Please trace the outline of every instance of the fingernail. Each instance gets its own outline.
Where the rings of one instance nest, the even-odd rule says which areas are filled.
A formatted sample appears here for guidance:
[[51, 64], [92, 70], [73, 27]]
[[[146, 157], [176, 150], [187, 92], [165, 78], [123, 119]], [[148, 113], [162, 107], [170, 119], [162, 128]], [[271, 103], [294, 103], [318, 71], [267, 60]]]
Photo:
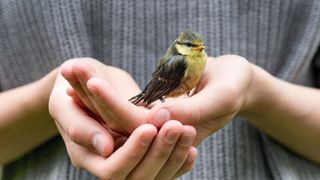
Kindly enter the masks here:
[[164, 123], [170, 119], [170, 112], [168, 110], [164, 109], [160, 109], [155, 115], [155, 125], [158, 127], [162, 126]]
[[195, 139], [191, 136], [183, 136], [181, 139], [180, 145], [181, 143], [181, 145], [186, 147], [191, 146], [194, 140]]
[[149, 146], [153, 139], [154, 138], [150, 138], [149, 136], [143, 136], [141, 140], [141, 144], [144, 146]]
[[168, 131], [166, 135], [166, 141], [170, 144], [174, 144], [177, 140], [179, 136], [178, 132], [172, 131]]
[[101, 154], [103, 154], [105, 148], [105, 144], [103, 136], [100, 134], [96, 134], [98, 135], [95, 135], [92, 141], [92, 144], [95, 149]]

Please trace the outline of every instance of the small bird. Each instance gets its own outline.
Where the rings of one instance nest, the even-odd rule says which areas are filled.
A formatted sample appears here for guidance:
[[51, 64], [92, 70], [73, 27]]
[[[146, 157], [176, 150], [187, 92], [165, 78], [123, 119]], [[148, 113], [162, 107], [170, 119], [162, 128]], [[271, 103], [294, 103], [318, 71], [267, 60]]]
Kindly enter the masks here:
[[177, 97], [186, 94], [191, 97], [190, 91], [195, 88], [198, 83], [206, 65], [207, 55], [205, 51], [205, 45], [203, 39], [200, 34], [192, 31], [186, 31], [181, 33], [168, 49], [165, 55], [161, 59], [160, 57], [159, 63], [155, 71], [152, 76], [152, 78], [141, 93], [129, 99], [132, 103], [137, 104], [142, 101], [145, 106], [159, 99], [162, 102], [164, 102], [164, 98], [173, 97]]

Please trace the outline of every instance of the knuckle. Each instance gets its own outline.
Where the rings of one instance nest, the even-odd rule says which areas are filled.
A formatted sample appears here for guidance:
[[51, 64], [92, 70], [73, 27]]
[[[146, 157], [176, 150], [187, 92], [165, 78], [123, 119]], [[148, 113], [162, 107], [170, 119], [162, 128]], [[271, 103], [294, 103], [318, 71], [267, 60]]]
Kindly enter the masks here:
[[78, 142], [81, 131], [79, 127], [77, 126], [75, 126], [69, 125], [67, 129], [67, 133], [70, 139], [75, 142]]
[[69, 59], [63, 62], [61, 66], [63, 69], [63, 67], [71, 65], [75, 63], [76, 61], [77, 63], [77, 59], [76, 58], [74, 59]]
[[[201, 106], [194, 105], [191, 109], [189, 103], [180, 103], [182, 104], [178, 104], [178, 106], [170, 106], [169, 109], [174, 109], [170, 112], [173, 113], [173, 117], [182, 121], [183, 121], [183, 123], [190, 125], [195, 125], [202, 121], [202, 117], [203, 119], [202, 113]], [[179, 110], [180, 108], [183, 109], [183, 113], [182, 114]]]
[[75, 69], [83, 71], [92, 66], [92, 65], [97, 63], [98, 61], [95, 59], [88, 57], [80, 57], [82, 58], [78, 58], [70, 59], [64, 62], [61, 66], [62, 68], [66, 66], [72, 66], [74, 70]]
[[193, 112], [189, 111], [187, 112], [191, 115], [188, 116], [192, 118], [189, 119], [192, 119], [192, 123], [191, 125], [197, 124], [203, 120], [203, 114], [202, 109], [198, 106], [194, 106], [193, 111]]
[[92, 65], [97, 63], [98, 61], [95, 59], [88, 57], [82, 57], [84, 58], [79, 58], [76, 60], [80, 63], [77, 63], [75, 67], [81, 70], [84, 70], [88, 68], [92, 67]]
[[158, 159], [166, 159], [169, 155], [170, 151], [167, 149], [170, 149], [164, 146], [162, 146], [162, 147], [158, 149], [155, 153], [155, 158]]

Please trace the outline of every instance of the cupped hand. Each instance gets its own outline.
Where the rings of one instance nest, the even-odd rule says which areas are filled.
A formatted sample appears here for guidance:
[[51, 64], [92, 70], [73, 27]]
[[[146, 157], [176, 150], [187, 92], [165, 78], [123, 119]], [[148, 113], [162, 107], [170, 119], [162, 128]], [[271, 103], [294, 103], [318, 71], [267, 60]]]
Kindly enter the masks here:
[[[89, 115], [73, 101], [73, 99], [66, 94], [66, 90], [70, 87], [67, 81], [58, 73], [58, 75], [52, 90], [49, 101], [49, 110], [50, 114], [53, 118], [61, 134], [67, 133], [70, 138], [76, 143], [97, 152], [103, 156], [107, 156], [113, 152], [115, 146], [113, 136], [110, 132]], [[100, 142], [98, 146], [98, 142]]]
[[251, 65], [248, 61], [241, 57], [233, 55], [227, 55], [215, 58], [208, 58], [208, 62], [204, 73], [194, 93], [191, 97], [181, 97], [166, 103], [160, 104], [154, 107], [149, 114], [149, 122], [159, 127], [168, 120], [172, 119], [176, 119], [185, 124], [193, 125], [197, 131], [196, 145], [203, 141], [207, 137], [221, 128], [240, 112], [245, 109], [248, 98], [250, 93], [255, 90], [251, 87], [252, 69]]
[[97, 100], [111, 111], [121, 117], [122, 114], [127, 114], [122, 118], [126, 123], [126, 116], [130, 116], [132, 120], [138, 121], [139, 118], [135, 119], [140, 114], [143, 120], [147, 114], [147, 121], [153, 124], [157, 127], [161, 127], [166, 120], [175, 119], [185, 124], [193, 125], [197, 131], [197, 136], [194, 144], [197, 145], [203, 141], [207, 137], [221, 128], [242, 111], [245, 109], [248, 98], [254, 89], [251, 84], [252, 72], [252, 66], [248, 61], [241, 57], [232, 55], [227, 55], [215, 58], [208, 58], [208, 62], [204, 73], [192, 97], [181, 97], [174, 99], [167, 99], [165, 103], [155, 103], [153, 107], [149, 107], [133, 106], [127, 99], [119, 100], [118, 95], [107, 81], [99, 78], [88, 78], [86, 84], [91, 93], [98, 97]]
[[[103, 179], [113, 178], [120, 179], [135, 179], [140, 177], [150, 179], [169, 179], [180, 176], [188, 171], [192, 168], [196, 158], [197, 151], [192, 145], [195, 138], [196, 131], [192, 126], [184, 125], [177, 121], [170, 121], [162, 126], [158, 134], [155, 127], [151, 125], [145, 125], [133, 127], [128, 139], [123, 140], [124, 137], [105, 128], [100, 124], [91, 113], [78, 106], [80, 104], [86, 105], [83, 100], [90, 104], [89, 111], [99, 114], [94, 101], [108, 100], [108, 103], [97, 104], [103, 108], [107, 107], [109, 111], [104, 113], [112, 113], [108, 120], [114, 121], [114, 113], [123, 122], [130, 121], [130, 117], [140, 117], [136, 114], [131, 114], [127, 107], [127, 103], [139, 111], [147, 111], [146, 108], [133, 106], [127, 99], [117, 95], [115, 88], [117, 87], [121, 89], [121, 85], [115, 85], [111, 86], [109, 82], [111, 78], [106, 81], [93, 76], [88, 76], [91, 80], [83, 84], [85, 86], [91, 82], [93, 88], [95, 84], [99, 87], [97, 91], [93, 90], [95, 88], [82, 89], [83, 79], [76, 84], [72, 76], [67, 77], [72, 81], [73, 87], [80, 88], [77, 90], [83, 90], [83, 96], [87, 96], [77, 100], [78, 104], [74, 102], [75, 98], [68, 97], [66, 92], [70, 87], [65, 79], [59, 74], [51, 95], [49, 106], [51, 115], [55, 120], [59, 130], [65, 142], [70, 158], [74, 165], [85, 168], [97, 176]], [[65, 76], [70, 71], [69, 66], [73, 67], [76, 60], [72, 60], [63, 65]], [[153, 142], [143, 146], [137, 144], [142, 141], [141, 137], [149, 137]], [[88, 64], [94, 60], [86, 59], [86, 67], [90, 75], [93, 66]], [[114, 152], [117, 139], [126, 143]], [[128, 93], [131, 97], [128, 88], [123, 88], [123, 94]], [[121, 83], [116, 81], [112, 84], [120, 83], [127, 84], [124, 77]], [[104, 91], [100, 94], [99, 88], [110, 90]], [[127, 75], [120, 72], [113, 72], [112, 75], [117, 75], [116, 73]], [[146, 113], [142, 121], [146, 124]], [[131, 122], [127, 122], [126, 126], [122, 127], [128, 127]], [[74, 96], [79, 98], [81, 92]], [[91, 94], [92, 89], [95, 94]], [[124, 114], [127, 110], [128, 114]], [[125, 119], [121, 119], [122, 115]], [[112, 73], [112, 70], [107, 72]]]
[[98, 177], [102, 179], [170, 179], [181, 175], [191, 169], [195, 161], [197, 153], [196, 149], [192, 146], [195, 136], [195, 130], [192, 126], [183, 125], [177, 121], [169, 121], [165, 123], [158, 133], [155, 126], [148, 124], [142, 125], [135, 129], [123, 146], [114, 151], [115, 137], [110, 132], [89, 116], [65, 93], [67, 87], [67, 82], [60, 76], [57, 80], [50, 98], [50, 112], [56, 123], [66, 145], [68, 153], [73, 164], [80, 168], [84, 168]]
[[76, 167], [85, 169], [101, 179], [169, 179], [180, 176], [190, 170], [195, 162], [197, 152], [195, 148], [191, 146], [195, 136], [195, 129], [190, 126], [183, 126], [179, 121], [168, 121], [163, 126], [158, 133], [155, 126], [148, 124], [142, 125], [135, 129], [126, 142], [119, 148], [107, 157], [104, 157], [92, 151], [88, 148], [75, 143], [71, 136], [60, 127], [59, 130], [65, 142], [71, 161]]
[[138, 107], [129, 102], [128, 99], [139, 92], [140, 90], [136, 83], [130, 75], [121, 69], [106, 65], [96, 60], [89, 58], [81, 58], [69, 60], [61, 66], [61, 73], [65, 79], [67, 79], [73, 89], [68, 88], [68, 93], [77, 103], [85, 109], [86, 108], [95, 115], [94, 119], [101, 119], [107, 126], [109, 128], [116, 132], [126, 135], [132, 133], [135, 128], [147, 122], [146, 119], [149, 109], [142, 107]]

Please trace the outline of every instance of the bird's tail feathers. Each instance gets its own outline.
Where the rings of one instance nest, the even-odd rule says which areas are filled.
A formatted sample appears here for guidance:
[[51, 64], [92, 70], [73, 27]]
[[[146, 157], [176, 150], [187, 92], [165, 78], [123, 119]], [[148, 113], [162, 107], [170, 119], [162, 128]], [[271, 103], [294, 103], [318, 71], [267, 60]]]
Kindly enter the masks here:
[[143, 100], [144, 100], [145, 93], [143, 92], [142, 92], [137, 95], [129, 99], [129, 101], [136, 105]]

